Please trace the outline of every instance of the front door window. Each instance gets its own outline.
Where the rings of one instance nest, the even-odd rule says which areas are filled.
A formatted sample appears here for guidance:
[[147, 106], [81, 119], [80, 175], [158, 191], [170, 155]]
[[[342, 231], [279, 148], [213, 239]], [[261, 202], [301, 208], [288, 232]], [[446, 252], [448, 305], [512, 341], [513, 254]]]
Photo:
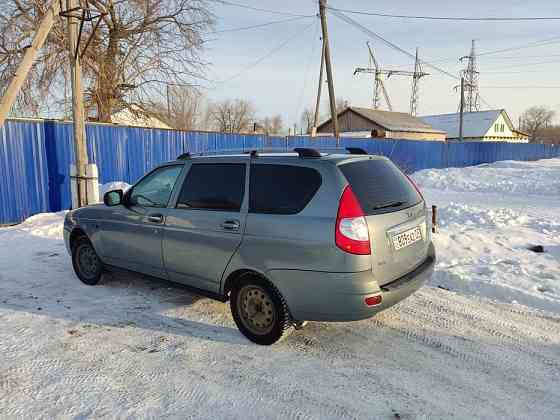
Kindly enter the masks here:
[[172, 165], [163, 167], [156, 170], [147, 176], [134, 186], [129, 198], [130, 204], [145, 207], [150, 207], [163, 208], [167, 207], [175, 183], [182, 169], [182, 165]]

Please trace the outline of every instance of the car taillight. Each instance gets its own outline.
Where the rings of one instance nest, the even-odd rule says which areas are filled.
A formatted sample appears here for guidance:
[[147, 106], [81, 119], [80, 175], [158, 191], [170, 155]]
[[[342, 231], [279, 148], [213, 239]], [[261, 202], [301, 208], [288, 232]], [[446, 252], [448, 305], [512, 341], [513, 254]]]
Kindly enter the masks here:
[[371, 251], [368, 227], [363, 211], [357, 199], [350, 186], [347, 186], [344, 191], [340, 199], [335, 231], [335, 242], [337, 246], [344, 251], [352, 254], [361, 255], [370, 255]]
[[424, 197], [422, 193], [415, 182], [414, 181], [409, 175], [405, 174], [405, 175], [409, 181], [414, 187], [422, 199], [423, 201], [424, 199]]

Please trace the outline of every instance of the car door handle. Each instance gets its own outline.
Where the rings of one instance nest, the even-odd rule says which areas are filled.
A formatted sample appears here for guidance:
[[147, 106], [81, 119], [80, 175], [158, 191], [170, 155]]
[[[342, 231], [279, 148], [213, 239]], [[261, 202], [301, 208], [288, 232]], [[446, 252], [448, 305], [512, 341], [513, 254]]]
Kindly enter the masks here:
[[147, 220], [152, 223], [162, 223], [163, 221], [163, 215], [161, 214], [151, 214], [147, 216]]
[[228, 221], [224, 221], [221, 226], [223, 229], [230, 230], [238, 230], [240, 227], [240, 222], [237, 220], [226, 220]]

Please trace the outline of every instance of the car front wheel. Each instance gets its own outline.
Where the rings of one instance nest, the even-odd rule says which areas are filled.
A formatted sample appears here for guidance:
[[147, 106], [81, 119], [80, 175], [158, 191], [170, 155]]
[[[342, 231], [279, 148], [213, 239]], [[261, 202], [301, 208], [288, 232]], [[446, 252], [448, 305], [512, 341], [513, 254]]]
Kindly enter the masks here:
[[90, 285], [95, 285], [100, 281], [103, 271], [103, 265], [91, 243], [86, 237], [79, 237], [76, 241], [72, 248], [72, 261], [74, 270], [79, 279], [85, 284]]
[[264, 279], [256, 275], [245, 275], [232, 287], [230, 298], [230, 305], [233, 318], [240, 331], [250, 340], [257, 344], [264, 345], [270, 345], [280, 340], [291, 327], [290, 317], [287, 305], [284, 299], [276, 289]]

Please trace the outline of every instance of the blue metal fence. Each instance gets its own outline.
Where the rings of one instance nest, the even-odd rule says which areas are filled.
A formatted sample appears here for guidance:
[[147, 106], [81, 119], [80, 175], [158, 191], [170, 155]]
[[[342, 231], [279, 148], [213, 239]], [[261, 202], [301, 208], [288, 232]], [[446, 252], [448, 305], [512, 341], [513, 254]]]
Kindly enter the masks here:
[[[69, 208], [71, 204], [69, 170], [74, 158], [72, 124], [57, 121], [43, 120], [8, 120], [0, 130], [0, 224], [17, 223], [34, 214], [47, 211], [51, 212]], [[89, 159], [98, 165], [101, 183], [120, 181], [131, 183], [157, 164], [170, 160], [187, 151], [194, 153], [251, 150], [268, 150], [287, 151], [297, 147], [312, 147], [325, 151], [336, 149], [336, 141], [331, 137], [277, 137], [201, 132], [187, 132], [115, 126], [104, 124], [88, 124], [86, 128]], [[379, 154], [389, 157], [408, 172], [429, 168], [462, 167], [503, 160], [533, 160], [556, 157], [560, 157], [560, 147], [550, 145], [498, 143], [452, 143], [417, 141], [357, 139], [342, 138], [339, 147], [360, 147], [372, 154]]]

